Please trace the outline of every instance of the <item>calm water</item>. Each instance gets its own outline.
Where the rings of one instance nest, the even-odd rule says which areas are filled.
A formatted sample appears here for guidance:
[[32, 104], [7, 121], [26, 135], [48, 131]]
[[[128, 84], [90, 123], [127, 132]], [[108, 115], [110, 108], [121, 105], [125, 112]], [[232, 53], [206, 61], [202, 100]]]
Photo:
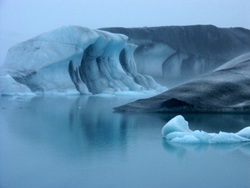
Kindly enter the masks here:
[[[161, 130], [165, 123], [177, 114], [139, 114], [129, 113], [125, 114], [113, 113], [112, 107], [120, 105], [134, 100], [134, 98], [118, 97], [99, 97], [77, 96], [63, 97], [48, 96], [46, 97], [24, 98], [0, 97], [0, 188], [45, 188], [54, 187], [63, 188], [74, 187], [161, 187], [214, 187], [238, 187], [250, 187], [250, 144], [208, 145], [170, 145], [162, 138]], [[235, 132], [250, 125], [250, 115], [244, 114], [181, 114], [189, 121], [191, 129], [200, 129], [210, 132], [226, 131]]]

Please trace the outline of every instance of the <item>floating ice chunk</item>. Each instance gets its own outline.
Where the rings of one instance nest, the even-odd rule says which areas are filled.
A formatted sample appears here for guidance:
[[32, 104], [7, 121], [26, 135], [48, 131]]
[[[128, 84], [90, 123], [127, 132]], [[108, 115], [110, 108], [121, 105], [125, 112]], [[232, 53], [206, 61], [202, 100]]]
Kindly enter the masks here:
[[212, 144], [217, 143], [230, 143], [245, 142], [249, 142], [250, 140], [250, 127], [247, 127], [236, 133], [219, 132], [218, 134], [216, 133], [209, 133], [202, 131], [197, 130], [193, 131], [192, 132], [189, 128], [188, 123], [184, 118], [183, 116], [179, 115], [169, 121], [162, 129], [162, 134], [168, 141], [176, 143], [193, 143], [191, 144], [198, 143]]
[[173, 118], [164, 126], [162, 130], [162, 134], [165, 136], [171, 133], [177, 132], [179, 133], [184, 132], [182, 133], [191, 132], [191, 130], [189, 128], [188, 123], [184, 118], [183, 116], [179, 115], [174, 118]]
[[250, 127], [247, 127], [243, 129], [236, 133], [237, 135], [245, 138], [250, 139]]

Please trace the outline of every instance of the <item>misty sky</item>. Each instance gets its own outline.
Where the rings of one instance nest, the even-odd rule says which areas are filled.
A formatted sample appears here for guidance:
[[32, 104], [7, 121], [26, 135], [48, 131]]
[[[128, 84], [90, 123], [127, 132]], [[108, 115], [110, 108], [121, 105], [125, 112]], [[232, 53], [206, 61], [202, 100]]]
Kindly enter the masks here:
[[164, 26], [169, 25], [184, 25], [207, 24], [212, 24], [219, 27], [244, 27], [250, 29], [250, 0], [52, 0], [0, 0], [0, 66], [3, 62], [8, 48], [17, 43], [30, 38], [47, 31], [66, 25], [78, 25], [91, 28], [110, 27], [115, 27], [119, 26], [124, 27]]

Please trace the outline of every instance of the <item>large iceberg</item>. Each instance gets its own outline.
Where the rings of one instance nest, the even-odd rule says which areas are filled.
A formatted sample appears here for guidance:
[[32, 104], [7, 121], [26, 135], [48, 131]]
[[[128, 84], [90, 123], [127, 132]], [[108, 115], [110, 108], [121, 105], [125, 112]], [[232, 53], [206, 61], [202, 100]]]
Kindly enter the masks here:
[[132, 28], [123, 28], [119, 27], [107, 28], [102, 28], [103, 30], [111, 32], [124, 34], [129, 37], [128, 41], [134, 44], [138, 45], [138, 47], [135, 51], [134, 55], [137, 65], [139, 74], [148, 74], [156, 78], [161, 77], [167, 78], [169, 80], [173, 79], [175, 81], [177, 79], [183, 82], [189, 79], [213, 70], [223, 64], [232, 59], [249, 51], [250, 49], [250, 30], [242, 28], [219, 28], [212, 25], [195, 25], [191, 26], [168, 26], [154, 27]]
[[178, 143], [199, 144], [197, 143], [206, 144], [220, 144], [244, 142], [250, 142], [250, 127], [247, 127], [243, 129], [236, 133], [218, 132], [220, 133], [209, 133], [202, 131], [197, 130], [193, 131], [192, 132], [189, 128], [188, 123], [184, 118], [183, 116], [179, 115], [170, 120], [162, 129], [162, 134], [166, 139], [168, 141], [174, 143]]
[[224, 64], [211, 73], [198, 77], [184, 84], [180, 85], [154, 97], [136, 101], [120, 107], [114, 108], [118, 111], [140, 111], [175, 112], [244, 112], [250, 112], [250, 53], [246, 53]]
[[[136, 45], [127, 43], [128, 37], [121, 34], [113, 34], [105, 31], [97, 30], [93, 30], [77, 26], [68, 26], [59, 28], [50, 32], [45, 33], [26, 41], [18, 44], [9, 49], [5, 62], [1, 70], [1, 78], [7, 80], [10, 84], [14, 80], [19, 84], [27, 86], [24, 91], [30, 90], [34, 93], [48, 93], [52, 92], [69, 93], [75, 93], [79, 92], [83, 94], [113, 93], [123, 91], [142, 91], [147, 90], [162, 91], [166, 89], [155, 82], [151, 76], [145, 76], [138, 73], [133, 55]], [[13, 87], [11, 92], [2, 84], [0, 87], [1, 94], [9, 94], [13, 93]], [[17, 90], [21, 86], [16, 86]]]

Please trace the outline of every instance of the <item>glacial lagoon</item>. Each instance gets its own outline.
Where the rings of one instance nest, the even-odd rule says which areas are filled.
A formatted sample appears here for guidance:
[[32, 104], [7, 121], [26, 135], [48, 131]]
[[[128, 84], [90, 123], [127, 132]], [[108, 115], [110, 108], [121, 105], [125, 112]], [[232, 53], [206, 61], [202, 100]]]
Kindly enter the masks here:
[[[21, 96], [8, 96], [0, 97], [0, 188], [21, 188], [34, 187], [38, 188], [51, 187], [141, 187], [228, 187], [250, 187], [250, 143], [224, 144], [171, 144], [164, 139], [161, 133], [162, 127], [177, 114], [155, 113], [117, 113], [113, 111], [114, 107], [133, 101], [142, 97], [124, 96], [50, 96], [27, 97]], [[189, 113], [181, 115], [189, 122], [190, 130], [203, 130], [207, 132], [236, 132], [249, 125], [250, 119], [249, 114], [196, 114]]]

